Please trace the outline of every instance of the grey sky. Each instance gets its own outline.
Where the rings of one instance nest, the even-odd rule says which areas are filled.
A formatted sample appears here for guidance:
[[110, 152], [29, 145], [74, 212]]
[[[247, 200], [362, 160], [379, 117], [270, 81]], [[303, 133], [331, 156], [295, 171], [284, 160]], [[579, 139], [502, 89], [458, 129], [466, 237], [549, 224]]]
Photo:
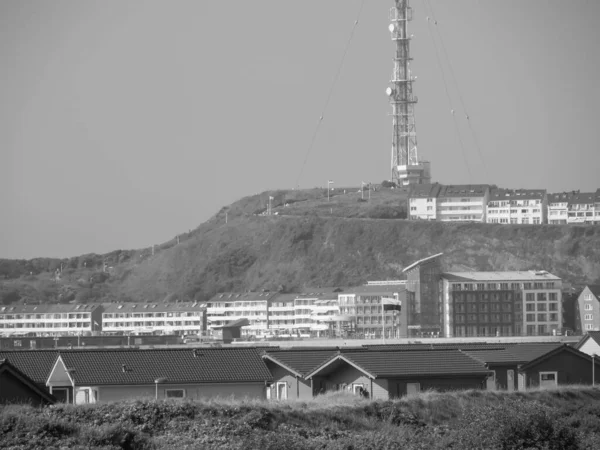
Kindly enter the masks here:
[[[1, 208], [0, 257], [73, 256], [85, 253], [149, 246], [196, 227], [223, 206], [243, 196], [270, 189], [294, 187], [356, 15], [361, 0], [228, 0], [102, 0], [0, 0], [0, 202]], [[600, 2], [545, 0], [430, 0], [483, 157], [477, 151], [439, 42], [438, 46], [465, 152], [458, 143], [446, 95], [426, 17], [431, 14], [423, 0], [413, 0], [414, 19], [411, 23], [413, 61], [419, 153], [431, 161], [434, 180], [446, 183], [486, 182], [513, 188], [547, 188], [550, 192], [574, 189], [590, 191], [600, 187], [599, 113]], [[391, 0], [367, 0], [318, 136], [300, 180], [300, 187], [322, 186], [330, 178], [340, 187], [389, 178], [391, 127], [385, 90], [391, 74], [393, 47], [387, 28]]]

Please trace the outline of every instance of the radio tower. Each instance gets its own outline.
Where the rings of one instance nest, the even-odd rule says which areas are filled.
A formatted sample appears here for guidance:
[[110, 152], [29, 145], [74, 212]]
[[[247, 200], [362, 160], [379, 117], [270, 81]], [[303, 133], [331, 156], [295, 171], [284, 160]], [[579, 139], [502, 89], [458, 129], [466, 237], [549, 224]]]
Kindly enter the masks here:
[[412, 9], [409, 5], [409, 0], [395, 0], [395, 5], [390, 12], [391, 23], [389, 27], [392, 40], [396, 45], [393, 72], [390, 82], [391, 86], [386, 89], [392, 110], [391, 114], [393, 122], [392, 159], [391, 165], [392, 179], [399, 186], [430, 183], [431, 179], [429, 162], [419, 160], [417, 150], [417, 142], [414, 111], [414, 106], [417, 102], [417, 97], [413, 95], [412, 82], [417, 79], [411, 75], [410, 66], [410, 37], [407, 32], [408, 21], [412, 20]]

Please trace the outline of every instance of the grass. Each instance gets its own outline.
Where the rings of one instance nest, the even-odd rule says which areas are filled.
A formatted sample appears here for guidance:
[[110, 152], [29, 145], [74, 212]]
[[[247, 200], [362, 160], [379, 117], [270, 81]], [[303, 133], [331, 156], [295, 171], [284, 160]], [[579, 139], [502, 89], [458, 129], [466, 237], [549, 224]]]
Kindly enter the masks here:
[[597, 448], [600, 443], [600, 389], [572, 386], [551, 390], [536, 390], [515, 393], [478, 391], [428, 392], [392, 401], [370, 401], [345, 393], [329, 393], [308, 401], [267, 402], [258, 400], [225, 398], [202, 401], [161, 401], [147, 400], [95, 405], [59, 405], [43, 408], [14, 405], [0, 407], [0, 446], [7, 448], [73, 448], [174, 449], [197, 448], [218, 449], [389, 449], [504, 448], [587, 449]]

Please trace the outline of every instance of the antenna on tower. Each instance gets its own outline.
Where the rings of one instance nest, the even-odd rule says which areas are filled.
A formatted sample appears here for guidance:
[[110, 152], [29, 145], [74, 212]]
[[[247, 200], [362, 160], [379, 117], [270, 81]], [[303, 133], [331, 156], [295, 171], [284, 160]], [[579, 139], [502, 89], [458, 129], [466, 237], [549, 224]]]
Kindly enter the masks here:
[[410, 66], [410, 41], [413, 35], [408, 35], [407, 24], [412, 18], [412, 9], [409, 4], [409, 0], [395, 0], [395, 6], [390, 11], [390, 22], [389, 29], [392, 40], [396, 44], [391, 84], [386, 90], [392, 110], [391, 114], [393, 122], [392, 154], [391, 169], [392, 181], [401, 186], [406, 186], [414, 184], [426, 184], [431, 182], [430, 167], [429, 162], [419, 160], [417, 149], [417, 140], [414, 111], [414, 106], [418, 100], [413, 94], [412, 82], [417, 79], [411, 75]]

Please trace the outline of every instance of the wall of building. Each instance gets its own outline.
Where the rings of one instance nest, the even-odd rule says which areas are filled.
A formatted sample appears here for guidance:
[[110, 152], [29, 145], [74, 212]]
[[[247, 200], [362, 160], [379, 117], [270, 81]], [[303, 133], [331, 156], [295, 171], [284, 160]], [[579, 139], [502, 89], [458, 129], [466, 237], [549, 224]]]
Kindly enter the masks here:
[[[185, 398], [190, 399], [227, 398], [231, 397], [238, 398], [244, 398], [265, 399], [265, 385], [262, 383], [200, 384], [158, 384], [158, 399], [166, 399], [166, 390], [171, 389], [185, 389]], [[150, 385], [138, 386], [98, 386], [98, 402], [108, 402], [119, 401], [127, 399], [150, 398], [155, 398], [155, 384]]]
[[595, 340], [590, 338], [581, 346], [578, 350], [586, 354], [591, 356], [594, 355], [600, 355], [600, 346]]
[[18, 378], [8, 371], [3, 371], [0, 375], [0, 404], [13, 404], [18, 403], [29, 404], [33, 406], [38, 406], [46, 403], [36, 392], [32, 390]]
[[[508, 365], [510, 364], [490, 364], [489, 368], [495, 372], [496, 389], [503, 390], [518, 390], [518, 365], [516, 364]], [[508, 389], [510, 388], [508, 379], [509, 377], [508, 371], [512, 370], [512, 389]]]
[[276, 386], [278, 382], [286, 382], [288, 387], [287, 394], [289, 399], [296, 399], [309, 400], [313, 398], [313, 394], [310, 380], [306, 380], [302, 378], [297, 377], [286, 369], [266, 359], [266, 364], [273, 377], [273, 382], [271, 386], [271, 399], [276, 399]]
[[388, 381], [390, 399], [407, 395], [407, 384], [412, 383], [419, 383], [420, 387], [420, 391], [433, 390], [442, 392], [449, 391], [471, 389], [483, 389], [485, 385], [485, 381], [486, 377], [480, 376], [476, 377], [470, 376], [462, 377], [434, 377], [432, 378], [422, 377], [390, 379]]
[[440, 280], [441, 272], [439, 258], [422, 263], [407, 272], [406, 297], [406, 309], [403, 304], [403, 310], [406, 310], [407, 317], [406, 320], [409, 337], [419, 336], [420, 337], [438, 333], [442, 335], [442, 322], [440, 300]]
[[[526, 380], [525, 384], [527, 388], [532, 388], [539, 387], [540, 375], [541, 372], [557, 372], [558, 385], [575, 384], [584, 384], [588, 385], [592, 384], [592, 361], [567, 351], [563, 351], [548, 358], [524, 372]], [[596, 361], [595, 372], [595, 382], [600, 384], [600, 359]]]
[[592, 293], [586, 286], [577, 299], [581, 329], [582, 333], [585, 333], [589, 331], [596, 331], [600, 330], [600, 303]]

